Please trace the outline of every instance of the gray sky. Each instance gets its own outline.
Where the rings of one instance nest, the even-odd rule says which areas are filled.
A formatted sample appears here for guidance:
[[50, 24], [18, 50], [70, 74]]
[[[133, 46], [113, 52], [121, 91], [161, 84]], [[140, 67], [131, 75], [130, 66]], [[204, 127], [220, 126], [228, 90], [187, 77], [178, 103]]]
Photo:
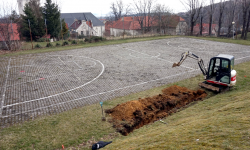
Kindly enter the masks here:
[[[62, 14], [63, 13], [82, 12], [90, 12], [97, 16], [98, 17], [102, 15], [103, 16], [104, 16], [110, 12], [110, 4], [116, 0], [51, 0], [53, 1], [57, 1], [61, 9]], [[164, 5], [169, 7], [170, 8], [174, 11], [174, 13], [186, 11], [185, 10], [183, 6], [179, 0], [156, 0], [155, 4], [156, 3], [164, 4]], [[10, 6], [18, 11], [17, 0], [0, 0], [0, 6], [4, 4], [5, 5]], [[131, 7], [133, 7], [133, 0], [124, 0], [122, 1], [126, 4], [130, 4]], [[45, 0], [41, 0], [42, 4], [46, 1]]]

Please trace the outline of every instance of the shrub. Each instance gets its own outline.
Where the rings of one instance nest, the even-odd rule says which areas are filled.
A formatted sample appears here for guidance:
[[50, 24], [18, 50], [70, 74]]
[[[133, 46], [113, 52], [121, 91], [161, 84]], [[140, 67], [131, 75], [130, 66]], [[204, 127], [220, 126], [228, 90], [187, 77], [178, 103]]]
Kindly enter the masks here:
[[56, 43], [56, 46], [60, 46], [60, 43]]
[[77, 44], [77, 42], [78, 41], [74, 40], [70, 43], [73, 44]]
[[84, 42], [89, 42], [91, 40], [89, 38], [85, 38]]
[[64, 41], [62, 44], [62, 46], [69, 45], [68, 41]]
[[78, 39], [82, 39], [86, 36], [83, 35], [80, 35], [79, 34]]
[[47, 43], [46, 47], [53, 47], [53, 44], [51, 43]]
[[[36, 41], [38, 42], [45, 42], [46, 40], [46, 38], [41, 38]], [[48, 40], [49, 40], [49, 39], [48, 38]]]
[[80, 44], [85, 44], [85, 42], [83, 41], [79, 41]]
[[92, 38], [85, 38], [84, 42], [88, 42], [91, 43], [95, 41], [95, 42], [102, 41], [106, 40], [106, 38], [94, 36], [90, 37]]
[[36, 43], [35, 48], [41, 48], [43, 47], [39, 44], [37, 44]]

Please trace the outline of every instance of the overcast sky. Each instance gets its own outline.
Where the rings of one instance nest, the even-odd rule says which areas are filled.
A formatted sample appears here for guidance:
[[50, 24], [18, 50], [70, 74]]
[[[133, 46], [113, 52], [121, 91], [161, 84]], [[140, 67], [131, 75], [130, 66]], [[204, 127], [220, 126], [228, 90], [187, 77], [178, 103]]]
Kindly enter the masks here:
[[[111, 3], [115, 1], [116, 0], [54, 0], [52, 1], [57, 1], [61, 9], [61, 12], [64, 13], [83, 12], [90, 12], [97, 16], [97, 17], [104, 16], [110, 12], [111, 11], [110, 8]], [[156, 0], [154, 4], [159, 3], [169, 7], [170, 8], [176, 13], [185, 11], [184, 7], [183, 6], [179, 0]], [[11, 6], [17, 10], [18, 12], [17, 0], [0, 0], [0, 6], [4, 4], [5, 5]], [[124, 0], [122, 1], [126, 4], [130, 4], [131, 7], [133, 7], [133, 0]], [[42, 4], [42, 6], [45, 1], [46, 0], [41, 0]]]

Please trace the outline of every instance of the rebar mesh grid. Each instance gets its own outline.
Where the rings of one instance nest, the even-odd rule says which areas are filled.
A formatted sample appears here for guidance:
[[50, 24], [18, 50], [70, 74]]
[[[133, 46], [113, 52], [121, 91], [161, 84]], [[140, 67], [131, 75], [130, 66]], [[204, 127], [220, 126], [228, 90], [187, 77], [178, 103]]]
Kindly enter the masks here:
[[211, 57], [221, 54], [229, 54], [235, 56], [235, 65], [250, 60], [250, 47], [246, 46], [186, 38], [174, 38], [168, 39], [105, 46], [39, 54], [33, 54], [22, 56], [3, 58], [0, 59], [0, 95], [0, 126], [5, 127], [9, 125], [22, 122], [43, 115], [60, 113], [75, 108], [91, 104], [142, 91], [155, 87], [182, 80], [201, 74], [196, 60], [191, 59], [186, 59], [180, 67], [172, 68], [173, 63], [180, 61], [181, 53], [190, 51], [201, 57], [207, 65]]

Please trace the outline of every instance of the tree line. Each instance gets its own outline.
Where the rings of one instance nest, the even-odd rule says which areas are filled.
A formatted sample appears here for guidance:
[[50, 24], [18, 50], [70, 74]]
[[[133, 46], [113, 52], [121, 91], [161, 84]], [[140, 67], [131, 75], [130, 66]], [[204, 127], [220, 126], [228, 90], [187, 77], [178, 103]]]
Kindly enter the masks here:
[[[221, 36], [221, 29], [224, 28], [227, 30], [227, 35], [231, 34], [232, 30], [241, 33], [241, 38], [246, 40], [247, 38], [247, 34], [249, 30], [250, 14], [250, 0], [221, 0], [217, 3], [216, 4], [214, 0], [209, 0], [208, 4], [207, 2], [206, 4], [204, 0], [183, 0], [182, 2], [186, 9], [187, 10], [186, 15], [189, 18], [190, 34], [193, 35], [193, 28], [196, 23], [202, 24], [202, 19], [200, 18], [205, 18], [205, 21], [209, 23], [209, 35], [211, 35], [211, 24], [217, 24], [218, 26], [217, 36]], [[235, 27], [234, 29], [232, 28]]]
[[121, 0], [117, 0], [112, 2], [110, 6], [110, 12], [106, 18], [116, 21], [125, 16], [134, 16], [141, 26], [141, 29], [145, 30], [150, 30], [150, 26], [142, 23], [147, 21], [144, 19], [149, 19], [147, 22], [155, 20], [158, 20], [159, 28], [165, 28], [169, 26], [173, 20], [171, 20], [171, 16], [178, 15], [184, 18], [188, 25], [188, 35], [194, 35], [194, 26], [199, 25], [199, 35], [202, 35], [202, 24], [206, 22], [209, 26], [208, 33], [210, 37], [212, 34], [212, 24], [218, 24], [218, 30], [216, 30], [216, 35], [219, 37], [222, 31], [225, 32], [228, 37], [236, 32], [240, 33], [242, 39], [247, 39], [247, 34], [249, 30], [250, 20], [250, 0], [219, 0], [219, 2], [215, 3], [215, 0], [181, 0], [181, 2], [185, 8], [186, 12], [175, 14], [173, 12], [170, 8], [163, 4], [156, 3], [156, 1], [152, 0], [134, 0], [132, 4], [126, 4]]
[[116, 21], [122, 18], [122, 17], [131, 16], [135, 19], [133, 20], [138, 22], [142, 31], [142, 34], [152, 31], [152, 24], [153, 24], [157, 23], [158, 31], [162, 30], [166, 32], [168, 27], [174, 22], [176, 21], [173, 16], [176, 16], [171, 9], [167, 6], [163, 4], [158, 3], [157, 4], [155, 0], [134, 0], [132, 4], [126, 4], [121, 0], [117, 0], [113, 2], [112, 2], [110, 6], [111, 13], [107, 14], [106, 19], [110, 21]]

